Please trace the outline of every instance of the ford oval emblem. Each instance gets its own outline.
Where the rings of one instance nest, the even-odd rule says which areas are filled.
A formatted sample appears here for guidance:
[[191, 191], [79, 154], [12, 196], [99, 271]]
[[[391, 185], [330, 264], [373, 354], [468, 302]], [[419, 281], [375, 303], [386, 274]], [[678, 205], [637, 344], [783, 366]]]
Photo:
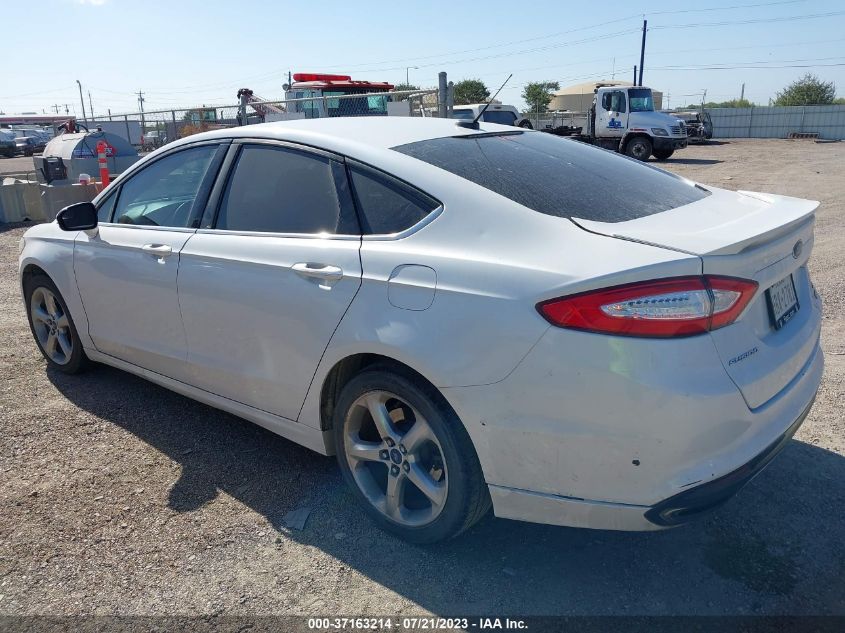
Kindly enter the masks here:
[[798, 240], [793, 247], [792, 254], [795, 259], [799, 258], [803, 250], [803, 240]]

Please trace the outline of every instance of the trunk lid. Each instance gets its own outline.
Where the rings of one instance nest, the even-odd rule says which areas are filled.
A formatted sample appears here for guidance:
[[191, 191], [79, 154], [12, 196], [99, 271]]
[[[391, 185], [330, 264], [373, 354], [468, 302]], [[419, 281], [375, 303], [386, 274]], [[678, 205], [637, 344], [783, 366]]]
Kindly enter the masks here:
[[[712, 188], [712, 195], [693, 203], [639, 219], [616, 223], [604, 223], [573, 218], [573, 222], [591, 232], [619, 239], [644, 243], [700, 256], [703, 274], [723, 275], [755, 280], [760, 285], [753, 299], [736, 322], [710, 333], [726, 371], [742, 393], [749, 407], [758, 408], [782, 391], [801, 371], [811, 358], [819, 337], [821, 319], [820, 302], [810, 281], [807, 264], [813, 245], [814, 214], [819, 202], [781, 196], [741, 191], [736, 193]], [[780, 311], [768, 297], [768, 291], [779, 282], [779, 286], [793, 283], [799, 309], [777, 328], [772, 312]]]

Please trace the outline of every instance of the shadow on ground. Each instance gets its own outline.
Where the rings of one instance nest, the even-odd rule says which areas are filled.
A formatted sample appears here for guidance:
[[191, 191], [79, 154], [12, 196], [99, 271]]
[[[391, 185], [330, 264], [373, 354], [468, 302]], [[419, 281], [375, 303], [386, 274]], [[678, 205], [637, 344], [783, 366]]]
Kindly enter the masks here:
[[661, 162], [667, 163], [689, 165], [712, 165], [721, 163], [724, 161], [713, 159], [708, 159], [686, 158], [680, 157], [676, 158], [674, 157]]
[[[0, 222], [0, 234], [14, 229], [21, 228], [28, 228], [38, 223], [27, 220], [17, 222], [10, 222], [8, 223]], [[0, 180], [2, 180], [2, 175], [0, 175]]]
[[[181, 476], [170, 491], [168, 506], [177, 512], [192, 512], [224, 491], [260, 514], [291, 539], [321, 549], [367, 577], [435, 613], [560, 614], [768, 614], [845, 613], [842, 584], [845, 573], [845, 458], [794, 440], [765, 472], [715, 515], [696, 524], [667, 532], [625, 533], [569, 529], [488, 518], [459, 539], [431, 547], [411, 546], [375, 529], [344, 487], [333, 459], [320, 456], [242, 420], [197, 403], [118, 370], [98, 366], [80, 377], [50, 372], [51, 382], [75, 405], [130, 432], [181, 465]], [[282, 519], [288, 511], [305, 506], [313, 510], [303, 531], [288, 531]]]

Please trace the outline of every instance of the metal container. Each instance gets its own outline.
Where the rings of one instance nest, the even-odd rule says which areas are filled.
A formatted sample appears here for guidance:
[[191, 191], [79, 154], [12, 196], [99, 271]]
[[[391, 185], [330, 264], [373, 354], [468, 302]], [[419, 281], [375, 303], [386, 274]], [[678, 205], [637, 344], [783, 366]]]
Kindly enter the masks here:
[[34, 157], [35, 169], [39, 182], [51, 184], [64, 184], [77, 181], [80, 174], [85, 173], [97, 177], [99, 173], [97, 150], [97, 143], [105, 140], [107, 160], [110, 174], [114, 175], [120, 173], [139, 160], [138, 152], [127, 140], [116, 134], [96, 130], [92, 132], [64, 133], [52, 139], [47, 145], [42, 155]]

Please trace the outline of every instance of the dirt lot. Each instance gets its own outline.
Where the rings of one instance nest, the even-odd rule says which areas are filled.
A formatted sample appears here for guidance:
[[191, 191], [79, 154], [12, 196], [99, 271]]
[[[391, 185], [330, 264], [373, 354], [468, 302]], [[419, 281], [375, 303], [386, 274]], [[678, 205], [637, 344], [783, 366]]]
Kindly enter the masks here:
[[[845, 614], [845, 410], [843, 396], [845, 369], [845, 178], [845, 143], [820, 144], [804, 141], [740, 141], [690, 148], [665, 164], [670, 169], [705, 183], [729, 188], [768, 191], [822, 200], [811, 272], [825, 301], [823, 340], [828, 369], [814, 410], [785, 452], [732, 502], [709, 519], [674, 531], [647, 534], [588, 531], [518, 523], [489, 517], [461, 539], [434, 547], [413, 547], [379, 532], [353, 504], [332, 459], [321, 457], [246, 422], [191, 401], [119, 371], [100, 367], [78, 378], [49, 373], [30, 336], [17, 290], [17, 242], [26, 227], [0, 227], [0, 613], [11, 614], [438, 614]], [[303, 506], [314, 509], [303, 531], [284, 528], [285, 513]]]

